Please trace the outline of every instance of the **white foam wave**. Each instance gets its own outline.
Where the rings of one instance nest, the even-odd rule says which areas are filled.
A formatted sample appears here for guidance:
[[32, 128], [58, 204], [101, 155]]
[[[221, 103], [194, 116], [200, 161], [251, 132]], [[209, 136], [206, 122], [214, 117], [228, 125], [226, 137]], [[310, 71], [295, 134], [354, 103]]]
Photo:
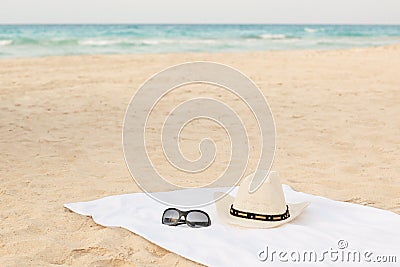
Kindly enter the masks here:
[[142, 40], [141, 43], [147, 45], [157, 45], [163, 43], [168, 43], [167, 40]]
[[197, 40], [182, 40], [179, 42], [190, 44], [195, 44], [199, 43], [202, 44], [213, 44], [218, 42], [216, 40], [208, 39], [199, 39]]
[[218, 42], [216, 40], [208, 39], [147, 39], [145, 40], [138, 40], [135, 42], [149, 45], [168, 44], [213, 44]]
[[310, 33], [314, 33], [318, 31], [318, 29], [310, 28], [306, 28], [308, 27], [304, 28], [304, 31]]
[[0, 46], [5, 46], [10, 45], [14, 42], [11, 40], [0, 40]]
[[121, 42], [120, 40], [106, 40], [100, 39], [98, 40], [91, 39], [87, 40], [83, 40], [79, 41], [79, 45], [88, 46], [104, 46], [117, 44]]
[[218, 42], [212, 39], [88, 39], [79, 41], [79, 45], [86, 46], [108, 46], [121, 44], [136, 45], [149, 45], [172, 44], [213, 44]]
[[286, 35], [282, 34], [263, 34], [259, 36], [263, 39], [273, 39], [271, 40], [278, 39], [285, 39], [286, 37]]

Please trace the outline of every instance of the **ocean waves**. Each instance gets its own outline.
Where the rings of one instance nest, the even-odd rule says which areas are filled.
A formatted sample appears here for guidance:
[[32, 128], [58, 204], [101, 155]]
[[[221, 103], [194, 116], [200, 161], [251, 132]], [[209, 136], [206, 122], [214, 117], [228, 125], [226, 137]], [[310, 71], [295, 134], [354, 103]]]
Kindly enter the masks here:
[[10, 45], [19, 46], [32, 46], [36, 45], [41, 46], [49, 46], [70, 45], [76, 45], [80, 42], [76, 39], [63, 39], [55, 38], [45, 39], [21, 37], [15, 37], [17, 38], [6, 40], [1, 40], [0, 38], [0, 46], [6, 46]]
[[288, 38], [292, 38], [294, 37], [287, 36], [284, 34], [277, 34], [263, 33], [261, 34], [245, 34], [241, 36], [241, 38], [246, 39], [265, 39], [276, 40]]
[[0, 57], [19, 57], [65, 55], [88, 54], [158, 53], [181, 52], [213, 52], [300, 49], [332, 49], [384, 45], [400, 43], [400, 26], [381, 26], [317, 25], [7, 25], [0, 28]]
[[116, 45], [125, 46], [137, 46], [158, 45], [162, 45], [169, 44], [167, 45], [176, 44], [214, 44], [218, 42], [218, 40], [208, 39], [150, 39], [121, 39], [115, 38], [117, 39], [88, 39], [82, 40], [78, 42], [79, 45], [88, 46], [112, 46]]

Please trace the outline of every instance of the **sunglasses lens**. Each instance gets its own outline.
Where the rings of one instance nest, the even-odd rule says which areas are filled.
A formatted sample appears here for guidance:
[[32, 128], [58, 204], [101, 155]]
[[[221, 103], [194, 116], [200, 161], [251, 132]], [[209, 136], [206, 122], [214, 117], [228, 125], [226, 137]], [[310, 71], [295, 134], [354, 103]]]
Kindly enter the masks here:
[[188, 213], [186, 219], [188, 224], [192, 227], [205, 227], [210, 225], [210, 221], [207, 215], [201, 212], [196, 211], [192, 211]]
[[174, 225], [178, 223], [180, 218], [179, 217], [179, 212], [176, 210], [171, 209], [166, 211], [165, 212], [162, 219], [163, 224], [170, 225]]

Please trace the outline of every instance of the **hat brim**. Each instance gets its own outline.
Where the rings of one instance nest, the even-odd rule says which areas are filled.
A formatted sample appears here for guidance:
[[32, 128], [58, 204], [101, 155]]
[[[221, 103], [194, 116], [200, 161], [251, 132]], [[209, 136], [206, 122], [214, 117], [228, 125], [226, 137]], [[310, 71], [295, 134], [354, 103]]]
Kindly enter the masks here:
[[230, 208], [234, 201], [234, 197], [230, 195], [225, 195], [223, 198], [222, 196], [226, 193], [218, 192], [214, 194], [214, 198], [216, 205], [217, 214], [220, 220], [226, 223], [238, 226], [250, 228], [270, 228], [277, 227], [292, 221], [301, 214], [304, 209], [311, 203], [309, 202], [296, 203], [294, 204], [288, 203], [290, 217], [285, 220], [277, 221], [263, 221], [248, 219], [232, 216], [230, 213]]

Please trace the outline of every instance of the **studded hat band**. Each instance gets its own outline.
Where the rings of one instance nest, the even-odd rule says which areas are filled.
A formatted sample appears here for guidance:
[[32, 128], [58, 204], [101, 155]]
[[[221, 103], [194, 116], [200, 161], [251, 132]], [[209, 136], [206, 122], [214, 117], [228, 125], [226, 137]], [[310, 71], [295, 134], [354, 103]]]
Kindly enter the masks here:
[[249, 219], [255, 220], [266, 221], [279, 221], [284, 220], [290, 217], [289, 209], [287, 205], [286, 204], [286, 209], [285, 213], [276, 215], [260, 214], [253, 213], [241, 211], [234, 208], [232, 203], [230, 210], [230, 213], [232, 216]]

